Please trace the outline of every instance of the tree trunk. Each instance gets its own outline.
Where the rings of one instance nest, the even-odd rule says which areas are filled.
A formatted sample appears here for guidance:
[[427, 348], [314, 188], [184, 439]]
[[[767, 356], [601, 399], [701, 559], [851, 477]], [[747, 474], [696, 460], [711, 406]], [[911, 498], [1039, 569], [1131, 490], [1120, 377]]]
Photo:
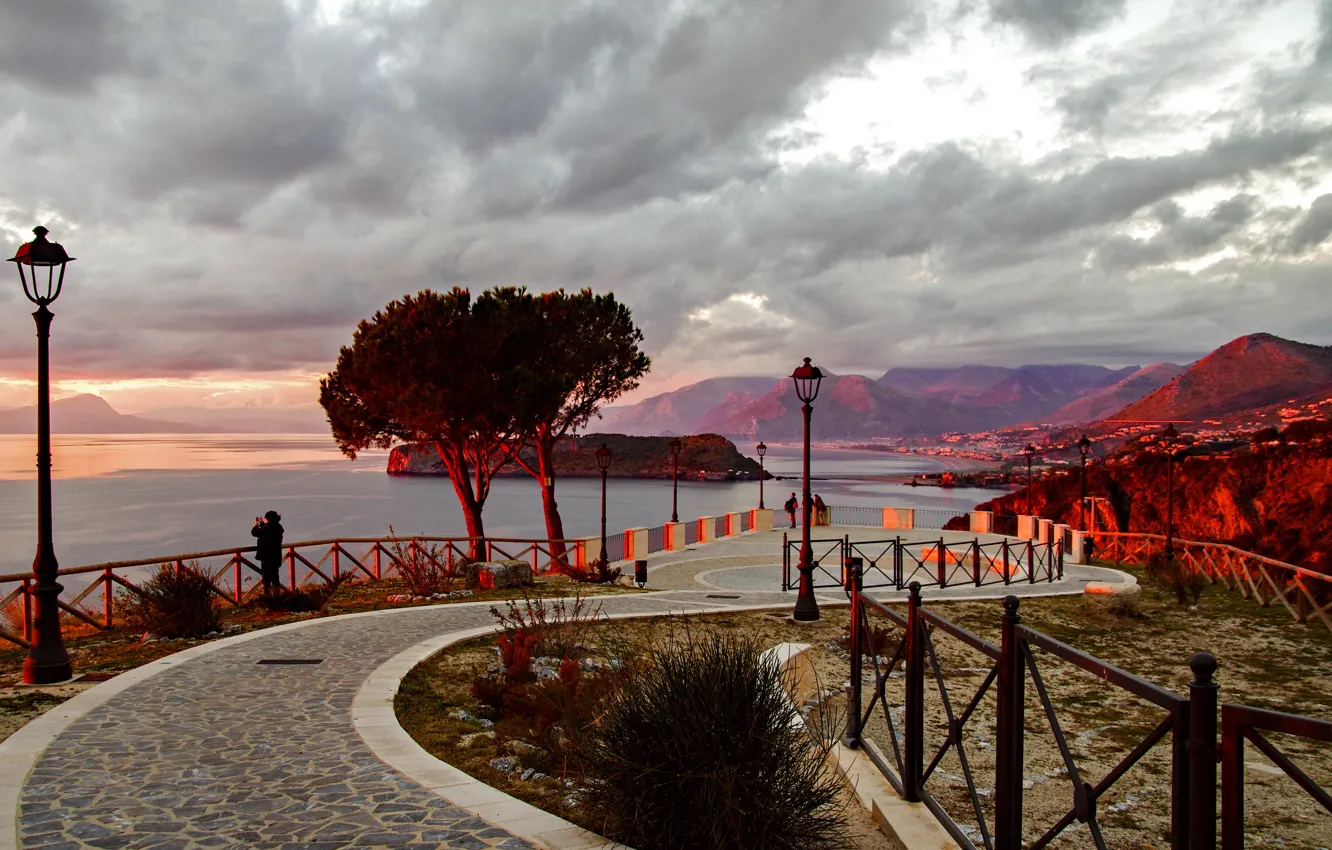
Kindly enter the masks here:
[[567, 571], [568, 564], [563, 525], [555, 497], [553, 454], [553, 441], [546, 435], [540, 435], [536, 445], [538, 460], [538, 479], [541, 489], [542, 502], [552, 560], [561, 571]]
[[448, 472], [460, 505], [464, 518], [468, 537], [472, 538], [469, 542], [469, 556], [474, 560], [485, 560], [485, 535], [482, 515], [483, 503], [477, 499], [469, 473], [468, 466], [461, 451], [455, 447], [436, 442], [435, 447]]

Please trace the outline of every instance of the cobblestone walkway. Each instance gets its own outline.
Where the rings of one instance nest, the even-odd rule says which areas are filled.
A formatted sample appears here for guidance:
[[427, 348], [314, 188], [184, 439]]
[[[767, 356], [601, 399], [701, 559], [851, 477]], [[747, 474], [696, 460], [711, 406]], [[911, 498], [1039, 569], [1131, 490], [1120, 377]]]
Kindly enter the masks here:
[[[70, 724], [41, 754], [19, 793], [18, 846], [51, 850], [130, 848], [189, 850], [196, 848], [315, 848], [370, 847], [526, 848], [532, 845], [450, 803], [378, 760], [352, 727], [350, 706], [369, 674], [401, 650], [443, 633], [493, 624], [486, 604], [462, 604], [331, 618], [223, 644], [131, 685]], [[740, 591], [725, 600], [680, 590], [603, 599], [606, 614], [720, 610], [733, 606], [794, 603], [794, 594]], [[317, 665], [260, 665], [263, 659], [321, 659]], [[724, 543], [708, 548], [724, 556]], [[0, 835], [0, 848], [13, 839]]]

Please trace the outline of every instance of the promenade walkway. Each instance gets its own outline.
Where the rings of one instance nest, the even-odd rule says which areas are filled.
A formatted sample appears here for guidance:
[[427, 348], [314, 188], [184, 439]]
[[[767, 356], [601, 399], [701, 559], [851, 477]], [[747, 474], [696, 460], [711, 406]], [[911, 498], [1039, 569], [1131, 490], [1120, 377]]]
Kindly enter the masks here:
[[[0, 848], [157, 848], [285, 848], [395, 847], [520, 848], [540, 846], [597, 847], [586, 832], [557, 828], [562, 824], [422, 756], [391, 719], [392, 694], [401, 675], [411, 664], [453, 639], [493, 628], [488, 602], [370, 612], [295, 623], [199, 645], [99, 684], [46, 713], [0, 745]], [[794, 593], [780, 593], [780, 532], [761, 532], [652, 558], [648, 593], [602, 598], [605, 613], [614, 616], [709, 612], [794, 604]], [[1003, 588], [952, 588], [925, 594], [931, 599], [1080, 592], [1085, 581], [1121, 578], [1115, 571], [1069, 565], [1061, 582]], [[846, 604], [841, 592], [820, 593], [822, 604]], [[259, 664], [263, 660], [303, 660], [318, 664]], [[827, 529], [837, 534], [869, 532], [865, 529]]]

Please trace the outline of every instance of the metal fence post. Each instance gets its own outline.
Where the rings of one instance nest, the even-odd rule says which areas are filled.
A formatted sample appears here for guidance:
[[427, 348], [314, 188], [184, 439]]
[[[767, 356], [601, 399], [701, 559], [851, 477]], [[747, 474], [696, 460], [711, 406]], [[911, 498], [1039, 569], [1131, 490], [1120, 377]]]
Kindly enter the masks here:
[[922, 782], [924, 751], [923, 731], [924, 723], [924, 682], [925, 670], [924, 623], [919, 614], [921, 602], [919, 582], [913, 581], [910, 585], [906, 637], [904, 747], [903, 785], [907, 802], [921, 802], [920, 787]]
[[1034, 546], [1030, 539], [1027, 543], [1027, 558], [1028, 584], [1035, 584], [1034, 559]]
[[[1063, 543], [1061, 542], [1058, 547], [1057, 556], [1058, 577], [1059, 581], [1063, 579], [1064, 569], [1065, 547]], [[1055, 580], [1052, 576], [1051, 581]]]
[[1222, 821], [1221, 849], [1226, 850], [1243, 850], [1244, 840], [1243, 828], [1244, 822], [1244, 733], [1234, 716], [1223, 707], [1221, 711], [1222, 797], [1221, 809]]
[[782, 591], [788, 591], [790, 588], [790, 554], [788, 532], [783, 532], [782, 555]]
[[1021, 622], [1018, 597], [1010, 595], [1003, 599], [1001, 655], [999, 663], [997, 706], [995, 805], [995, 847], [999, 850], [1018, 850], [1022, 845], [1022, 801], [1024, 774], [1024, 662], [1021, 643], [1017, 630]]
[[1008, 542], [1006, 539], [1001, 542], [1004, 584], [1008, 586], [1011, 582], [1009, 548]]
[[981, 586], [981, 579], [980, 564], [981, 554], [979, 541], [977, 537], [973, 542], [972, 553], [972, 565], [974, 585], [978, 587]]
[[897, 590], [901, 590], [904, 586], [902, 545], [900, 536], [896, 536], [894, 543], [894, 557], [893, 561], [894, 577], [894, 584]]
[[1188, 850], [1211, 850], [1216, 847], [1217, 711], [1219, 685], [1213, 678], [1217, 665], [1215, 656], [1200, 651], [1191, 657], [1190, 664], [1194, 677], [1189, 686], [1189, 741], [1187, 846]]
[[938, 548], [936, 552], [937, 572], [937, 581], [941, 589], [946, 586], [947, 575], [946, 564], [947, 553], [945, 547], [944, 539], [941, 537], [938, 542]]
[[862, 706], [862, 657], [865, 647], [861, 620], [864, 615], [860, 594], [863, 586], [862, 559], [858, 557], [851, 557], [846, 560], [851, 582], [850, 641], [851, 648], [850, 679], [847, 696], [847, 725], [841, 741], [847, 748], [859, 747], [861, 731], [860, 727]]

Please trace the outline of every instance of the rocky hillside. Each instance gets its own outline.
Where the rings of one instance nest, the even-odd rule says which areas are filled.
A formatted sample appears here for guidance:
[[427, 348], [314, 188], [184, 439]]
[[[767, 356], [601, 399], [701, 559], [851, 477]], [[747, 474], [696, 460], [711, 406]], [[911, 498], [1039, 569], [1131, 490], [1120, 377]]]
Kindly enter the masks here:
[[703, 433], [713, 430], [721, 422], [771, 389], [780, 379], [759, 377], [719, 377], [705, 380], [654, 396], [631, 406], [623, 407], [592, 422], [588, 430], [595, 432], [610, 432], [652, 436]]
[[[1332, 574], [1332, 459], [1332, 422], [1311, 420], [1291, 424], [1279, 438], [1273, 430], [1258, 442], [1219, 449], [1194, 448], [1175, 465], [1175, 523], [1177, 536], [1185, 539], [1222, 542], [1287, 562]], [[1109, 497], [1109, 509], [1096, 516], [1097, 528], [1135, 532], [1164, 533], [1167, 507], [1165, 461], [1161, 455], [1135, 443], [1102, 462], [1088, 466], [1087, 495]], [[1039, 515], [1078, 526], [1079, 475], [1076, 469], [1045, 474], [1033, 483], [1033, 507]], [[1024, 510], [1027, 495], [1025, 489], [977, 507], [1010, 515]]]
[[1111, 385], [1069, 403], [1052, 413], [1040, 418], [1041, 423], [1053, 425], [1067, 425], [1097, 421], [1111, 416], [1128, 405], [1142, 399], [1184, 371], [1185, 367], [1170, 363], [1161, 362], [1144, 367]]
[[[121, 414], [99, 395], [80, 394], [51, 402], [51, 431], [55, 434], [137, 434], [160, 433], [222, 433], [226, 428], [160, 420]], [[33, 434], [36, 428], [36, 406], [28, 406], [0, 411], [0, 434]]]
[[[592, 434], [567, 439], [557, 444], [554, 459], [557, 475], [564, 478], [601, 476], [595, 453], [604, 442], [613, 453], [608, 478], [671, 479], [672, 463], [667, 437], [643, 437], [618, 434]], [[679, 479], [721, 481], [741, 478], [757, 479], [761, 469], [758, 462], [741, 454], [732, 442], [716, 434], [681, 437], [682, 446], [679, 462]], [[388, 474], [415, 475], [448, 475], [433, 447], [397, 446], [391, 451], [388, 463]], [[528, 476], [527, 472], [515, 465], [500, 472], [499, 476]], [[773, 475], [765, 471], [763, 476], [770, 479]]]
[[1161, 387], [1135, 403], [1127, 406], [1110, 418], [1123, 420], [1226, 421], [1251, 415], [1256, 410], [1306, 398], [1311, 394], [1332, 393], [1332, 348], [1295, 342], [1264, 333], [1239, 338], [1219, 348]]
[[[825, 377], [814, 407], [812, 433], [817, 440], [836, 440], [865, 436], [912, 436], [971, 429], [979, 423], [976, 417], [944, 401], [911, 395], [881, 385], [866, 377], [857, 375], [835, 376], [825, 371]], [[783, 381], [766, 394], [721, 424], [719, 431], [752, 439], [792, 439], [803, 435], [802, 407], [791, 381]]]

